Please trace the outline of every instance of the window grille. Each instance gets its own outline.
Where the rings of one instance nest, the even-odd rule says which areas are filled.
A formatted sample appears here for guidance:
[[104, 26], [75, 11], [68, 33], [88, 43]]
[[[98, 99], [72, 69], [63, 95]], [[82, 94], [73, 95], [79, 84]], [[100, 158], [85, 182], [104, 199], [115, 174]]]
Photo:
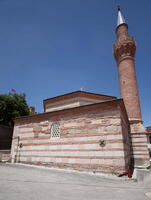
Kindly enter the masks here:
[[54, 123], [53, 125], [52, 123], [51, 130], [51, 138], [56, 138], [60, 137], [60, 125], [58, 123]]

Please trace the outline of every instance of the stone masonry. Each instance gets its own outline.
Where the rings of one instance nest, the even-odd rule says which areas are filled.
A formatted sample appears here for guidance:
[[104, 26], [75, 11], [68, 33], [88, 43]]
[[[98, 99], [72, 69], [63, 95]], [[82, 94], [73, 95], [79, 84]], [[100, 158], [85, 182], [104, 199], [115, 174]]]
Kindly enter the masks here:
[[[15, 120], [15, 126], [12, 149], [12, 156], [13, 162], [18, 162], [34, 164], [40, 164], [52, 166], [82, 170], [89, 170], [116, 173], [121, 173], [126, 171], [129, 169], [131, 161], [131, 157], [129, 131], [129, 125], [127, 116], [124, 105], [122, 100], [114, 100], [106, 102], [99, 103], [73, 108], [67, 109], [63, 111], [59, 111], [46, 113], [29, 117], [20, 118]], [[55, 122], [60, 123], [60, 138], [51, 138], [50, 131], [51, 125]], [[104, 146], [100, 145], [101, 141], [104, 141]]]

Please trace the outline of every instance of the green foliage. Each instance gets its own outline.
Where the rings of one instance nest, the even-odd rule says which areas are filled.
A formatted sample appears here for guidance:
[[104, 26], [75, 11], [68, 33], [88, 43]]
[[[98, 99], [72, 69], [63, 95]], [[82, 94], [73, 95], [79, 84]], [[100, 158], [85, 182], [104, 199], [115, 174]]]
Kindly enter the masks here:
[[14, 93], [16, 94], [8, 94], [10, 95], [4, 94], [0, 95], [0, 124], [6, 125], [13, 126], [13, 119], [17, 117], [29, 115], [30, 113], [29, 108], [26, 101], [25, 94], [18, 94]]

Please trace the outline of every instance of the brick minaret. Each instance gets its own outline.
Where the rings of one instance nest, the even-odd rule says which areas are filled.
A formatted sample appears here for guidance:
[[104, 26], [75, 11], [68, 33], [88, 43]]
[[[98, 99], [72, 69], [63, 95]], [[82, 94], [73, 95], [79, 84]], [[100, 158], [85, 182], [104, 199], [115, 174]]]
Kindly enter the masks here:
[[135, 160], [135, 166], [142, 165], [150, 160], [149, 159], [149, 158], [147, 146], [147, 141], [145, 129], [143, 125], [141, 113], [137, 83], [136, 77], [135, 64], [134, 58], [135, 58], [136, 45], [135, 44], [134, 38], [129, 36], [128, 31], [128, 26], [125, 21], [123, 16], [122, 15], [120, 8], [118, 8], [118, 21], [116, 31], [116, 35], [117, 39], [114, 45], [114, 53], [115, 59], [117, 63], [119, 80], [120, 86], [120, 94], [124, 101], [124, 102], [127, 112], [130, 124], [132, 143], [134, 162]]
[[114, 55], [118, 66], [118, 70], [120, 85], [120, 94], [124, 101], [128, 116], [130, 120], [140, 120], [142, 119], [138, 92], [136, 76], [134, 59], [135, 55], [136, 47], [134, 39], [128, 35], [128, 25], [126, 24], [124, 19], [121, 13], [120, 9], [118, 9], [118, 24], [116, 30], [117, 41], [116, 42], [114, 46]]

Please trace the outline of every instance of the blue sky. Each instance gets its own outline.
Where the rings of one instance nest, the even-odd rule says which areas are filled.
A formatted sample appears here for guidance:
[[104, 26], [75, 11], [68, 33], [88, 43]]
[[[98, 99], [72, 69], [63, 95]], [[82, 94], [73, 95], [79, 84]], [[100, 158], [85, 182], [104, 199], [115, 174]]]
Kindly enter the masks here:
[[34, 105], [39, 113], [43, 111], [42, 104], [43, 99], [52, 97], [84, 88], [85, 91], [93, 92], [120, 97], [119, 90], [117, 68], [113, 55], [113, 44], [115, 40], [115, 30], [117, 18], [117, 4], [121, 5], [123, 14], [129, 26], [129, 34], [135, 37], [137, 45], [136, 62], [137, 75], [143, 118], [146, 126], [151, 125], [151, 94], [150, 89], [151, 83], [150, 79], [151, 75], [151, 36], [151, 1], [149, 0], [95, 0], [4, 0], [0, 0], [0, 89], [0, 93], [8, 93], [9, 89], [14, 88], [19, 93], [25, 93], [27, 97], [27, 101], [29, 105]]

